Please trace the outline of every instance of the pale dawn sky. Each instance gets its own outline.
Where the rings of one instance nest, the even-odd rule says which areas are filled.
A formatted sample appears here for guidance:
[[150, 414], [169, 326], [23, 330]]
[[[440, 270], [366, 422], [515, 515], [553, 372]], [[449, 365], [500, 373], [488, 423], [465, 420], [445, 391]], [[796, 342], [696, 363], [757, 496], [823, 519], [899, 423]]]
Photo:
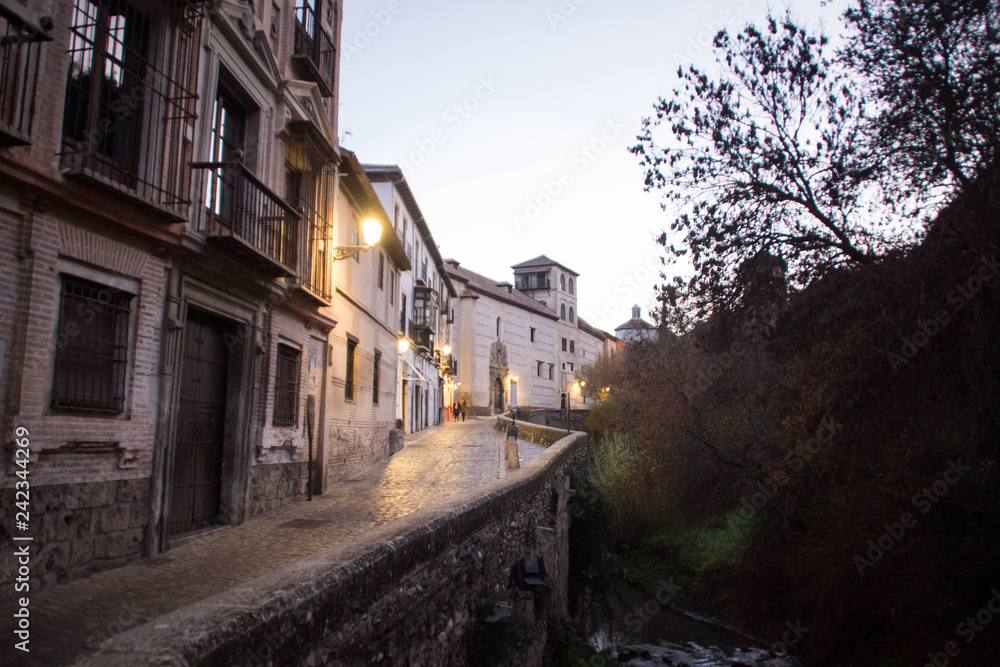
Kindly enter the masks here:
[[[579, 273], [580, 314], [594, 325], [609, 331], [629, 318], [631, 305], [640, 303], [645, 314], [653, 307], [660, 253], [652, 238], [668, 225], [669, 215], [660, 209], [660, 193], [643, 191], [643, 173], [635, 157], [627, 152], [658, 96], [668, 96], [675, 84], [678, 64], [712, 65], [711, 38], [721, 27], [735, 32], [748, 21], [760, 21], [769, 8], [781, 12], [787, 5], [750, 0], [705, 0], [696, 3], [646, 0], [511, 0], [501, 2], [390, 0], [346, 0], [344, 8], [340, 128], [342, 143], [366, 163], [400, 164], [444, 257], [454, 257], [466, 267], [499, 281], [512, 279], [511, 265], [544, 253]], [[796, 17], [834, 29], [842, 5], [811, 0], [788, 3]]]

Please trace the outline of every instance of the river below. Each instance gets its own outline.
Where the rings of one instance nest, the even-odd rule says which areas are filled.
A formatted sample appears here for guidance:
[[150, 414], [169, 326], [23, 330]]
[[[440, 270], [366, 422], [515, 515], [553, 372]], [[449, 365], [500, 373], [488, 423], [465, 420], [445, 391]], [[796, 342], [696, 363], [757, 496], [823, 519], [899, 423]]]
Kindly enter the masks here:
[[621, 664], [633, 667], [645, 667], [669, 665], [679, 667], [801, 667], [802, 663], [794, 657], [778, 654], [773, 648], [739, 633], [675, 610], [643, 594], [632, 587], [624, 586], [619, 591], [620, 619], [610, 634], [603, 632], [593, 638], [591, 643], [601, 648], [610, 647], [614, 656]]

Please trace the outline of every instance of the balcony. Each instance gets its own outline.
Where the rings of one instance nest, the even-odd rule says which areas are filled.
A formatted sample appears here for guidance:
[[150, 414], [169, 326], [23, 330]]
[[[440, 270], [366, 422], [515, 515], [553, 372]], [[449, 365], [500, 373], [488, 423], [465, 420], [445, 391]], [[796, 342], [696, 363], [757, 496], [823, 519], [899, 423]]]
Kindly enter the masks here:
[[6, 147], [29, 144], [35, 107], [41, 43], [54, 39], [48, 32], [52, 27], [52, 20], [46, 17], [41, 19], [38, 25], [33, 25], [5, 4], [0, 4], [0, 147]]
[[204, 170], [198, 228], [208, 236], [227, 246], [253, 263], [258, 270], [275, 277], [292, 277], [297, 276], [300, 214], [259, 180], [241, 162], [198, 162], [191, 165], [195, 170]]
[[197, 121], [196, 77], [202, 12], [197, 3], [187, 2], [168, 30], [159, 34], [159, 40], [149, 34], [150, 18], [129, 3], [122, 3], [122, 15], [112, 13], [109, 0], [94, 3], [77, 3], [69, 30], [68, 67], [60, 163], [68, 174], [134, 198], [177, 221], [187, 220], [190, 203], [190, 139]]
[[300, 4], [295, 9], [294, 51], [293, 60], [306, 77], [318, 84], [324, 97], [332, 97], [335, 92], [335, 49], [333, 41], [329, 35], [323, 28], [313, 8], [307, 4]]
[[428, 325], [424, 324], [420, 324], [415, 320], [409, 321], [409, 336], [413, 341], [415, 346], [424, 354], [430, 354], [434, 347], [434, 343], [435, 335], [433, 329]]
[[332, 295], [331, 278], [331, 261], [329, 253], [332, 251], [333, 243], [330, 226], [323, 216], [309, 205], [300, 204], [305, 225], [304, 246], [301, 250], [303, 265], [296, 286], [316, 301], [318, 305], [329, 306]]

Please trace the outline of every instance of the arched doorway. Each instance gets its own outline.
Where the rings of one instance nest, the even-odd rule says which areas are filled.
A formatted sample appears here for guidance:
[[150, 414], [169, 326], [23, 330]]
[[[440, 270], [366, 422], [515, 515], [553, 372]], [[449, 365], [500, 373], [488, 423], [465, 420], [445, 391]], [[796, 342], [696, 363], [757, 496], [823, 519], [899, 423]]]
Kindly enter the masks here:
[[493, 405], [495, 414], [500, 414], [504, 412], [504, 389], [502, 380], [498, 377], [495, 381]]

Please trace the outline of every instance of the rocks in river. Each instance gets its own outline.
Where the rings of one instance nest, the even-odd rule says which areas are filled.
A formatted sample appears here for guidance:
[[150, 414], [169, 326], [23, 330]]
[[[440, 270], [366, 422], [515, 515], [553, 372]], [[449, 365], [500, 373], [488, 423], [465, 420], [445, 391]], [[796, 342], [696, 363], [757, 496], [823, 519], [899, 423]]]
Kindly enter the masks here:
[[690, 642], [683, 644], [664, 642], [658, 646], [647, 644], [619, 645], [616, 648], [616, 657], [620, 663], [629, 667], [651, 667], [668, 664], [672, 667], [690, 667], [694, 665], [701, 667], [801, 667], [801, 662], [786, 656], [776, 658], [771, 651], [755, 648], [724, 648], [716, 646], [705, 646]]

